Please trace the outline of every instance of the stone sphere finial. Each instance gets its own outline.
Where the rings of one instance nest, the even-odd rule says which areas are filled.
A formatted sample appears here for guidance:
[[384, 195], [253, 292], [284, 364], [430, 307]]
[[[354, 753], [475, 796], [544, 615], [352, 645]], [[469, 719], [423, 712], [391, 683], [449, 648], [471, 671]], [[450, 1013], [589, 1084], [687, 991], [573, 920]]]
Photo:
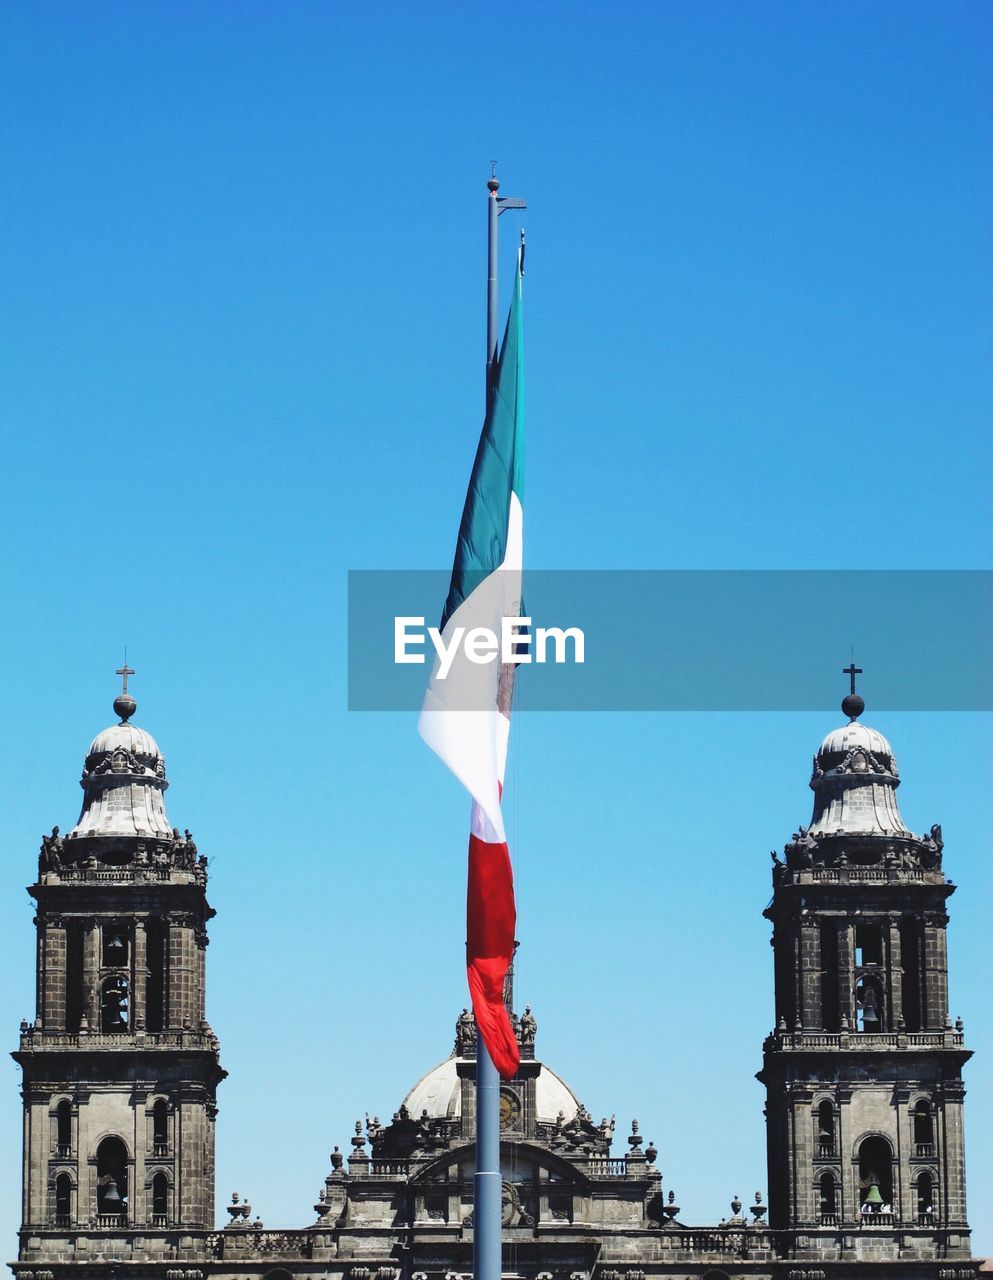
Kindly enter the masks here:
[[856, 720], [865, 710], [865, 703], [862, 697], [856, 693], [850, 693], [844, 697], [841, 704], [841, 708], [844, 714], [852, 721]]
[[125, 692], [121, 692], [115, 699], [113, 705], [113, 710], [119, 717], [122, 724], [127, 722], [134, 713], [136, 709], [136, 702], [133, 696]]

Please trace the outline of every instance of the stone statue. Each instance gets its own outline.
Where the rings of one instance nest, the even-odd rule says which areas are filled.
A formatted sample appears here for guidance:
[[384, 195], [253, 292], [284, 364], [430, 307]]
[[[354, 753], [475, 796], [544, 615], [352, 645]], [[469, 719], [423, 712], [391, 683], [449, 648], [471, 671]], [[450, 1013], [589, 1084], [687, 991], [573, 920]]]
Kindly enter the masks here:
[[925, 868], [931, 870], [940, 868], [943, 848], [942, 830], [940, 824], [932, 824], [929, 837], [924, 837], [921, 842], [921, 862]]
[[537, 1022], [530, 1008], [529, 1004], [520, 1019], [520, 1039], [522, 1044], [534, 1045], [537, 1031]]
[[468, 1009], [464, 1008], [456, 1021], [456, 1053], [461, 1056], [465, 1056], [466, 1051], [476, 1046], [476, 1027], [474, 1017]]
[[794, 832], [791, 842], [787, 845], [785, 851], [787, 859], [787, 864], [795, 869], [809, 869], [813, 867], [813, 853], [817, 847], [817, 840], [809, 834], [809, 829], [801, 826], [798, 832]]
[[42, 844], [39, 859], [39, 872], [55, 871], [60, 870], [62, 863], [63, 843], [58, 826], [54, 826], [51, 835], [42, 837]]

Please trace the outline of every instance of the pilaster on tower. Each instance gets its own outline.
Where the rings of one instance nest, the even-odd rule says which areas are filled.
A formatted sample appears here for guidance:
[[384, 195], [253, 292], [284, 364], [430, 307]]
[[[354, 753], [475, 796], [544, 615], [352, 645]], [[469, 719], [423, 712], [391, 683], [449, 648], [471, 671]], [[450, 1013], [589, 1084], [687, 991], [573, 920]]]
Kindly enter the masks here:
[[946, 940], [947, 900], [955, 890], [944, 874], [941, 828], [935, 824], [927, 836], [913, 834], [903, 822], [896, 796], [901, 777], [886, 737], [858, 721], [865, 705], [854, 689], [854, 666], [851, 691], [841, 705], [850, 722], [826, 735], [815, 756], [810, 784], [815, 800], [810, 825], [795, 832], [781, 859], [773, 853], [773, 899], [765, 914], [774, 927], [775, 1029], [765, 1042], [761, 1081], [766, 1085], [770, 1226], [796, 1232], [796, 1254], [826, 1261], [931, 1260], [969, 1257], [969, 1229], [966, 1218], [961, 1069], [972, 1053], [964, 1047], [962, 1025], [949, 1019]]

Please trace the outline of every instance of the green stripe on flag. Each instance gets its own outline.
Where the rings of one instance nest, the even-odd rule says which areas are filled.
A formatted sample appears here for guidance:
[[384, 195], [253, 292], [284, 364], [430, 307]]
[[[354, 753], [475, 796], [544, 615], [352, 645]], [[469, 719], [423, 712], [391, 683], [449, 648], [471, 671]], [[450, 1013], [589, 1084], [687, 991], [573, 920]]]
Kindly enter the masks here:
[[497, 366], [493, 398], [481, 434], [460, 526], [450, 588], [439, 626], [442, 631], [451, 616], [484, 579], [499, 568], [506, 555], [511, 491], [522, 501], [524, 452], [523, 429], [523, 376], [521, 298], [521, 275], [518, 267], [513, 297]]

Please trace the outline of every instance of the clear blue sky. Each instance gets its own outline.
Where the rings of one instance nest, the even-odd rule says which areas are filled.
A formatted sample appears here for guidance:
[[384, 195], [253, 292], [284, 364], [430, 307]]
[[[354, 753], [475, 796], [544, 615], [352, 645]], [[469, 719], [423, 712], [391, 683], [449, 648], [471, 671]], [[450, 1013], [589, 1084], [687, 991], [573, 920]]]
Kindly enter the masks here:
[[[33, 1012], [31, 880], [40, 832], [73, 823], [86, 743], [110, 718], [114, 671], [127, 644], [138, 702], [170, 768], [169, 814], [211, 857], [210, 1012], [231, 1077], [220, 1090], [218, 1202], [245, 1193], [268, 1224], [305, 1225], [332, 1147], [365, 1111], [389, 1115], [417, 1075], [449, 1051], [454, 1017], [465, 1001], [462, 962], [466, 800], [402, 715], [347, 715], [344, 670], [345, 576], [349, 567], [439, 568], [449, 561], [478, 426], [482, 391], [484, 181], [495, 157], [508, 195], [527, 195], [528, 561], [534, 568], [991, 568], [991, 10], [986, 4], [8, 5], [0, 17], [3, 1028], [12, 1049], [20, 1017]], [[596, 1115], [637, 1116], [690, 1222], [725, 1217], [732, 1194], [765, 1190], [762, 1095], [753, 1075], [772, 1019], [768, 852], [810, 816], [810, 754], [839, 717], [837, 670], [824, 671], [824, 714], [521, 716], [509, 775], [522, 943], [519, 995], [535, 1006], [540, 1050]], [[941, 820], [951, 899], [952, 1010], [978, 1054], [966, 1072], [971, 1215], [979, 1251], [993, 1252], [990, 797], [993, 755], [990, 715], [871, 715], [866, 718], [892, 737], [905, 780], [902, 808], [915, 829]], [[0, 1233], [13, 1257], [19, 1186], [20, 1105], [14, 1063], [0, 1071]], [[942, 627], [927, 601], [907, 629]]]

